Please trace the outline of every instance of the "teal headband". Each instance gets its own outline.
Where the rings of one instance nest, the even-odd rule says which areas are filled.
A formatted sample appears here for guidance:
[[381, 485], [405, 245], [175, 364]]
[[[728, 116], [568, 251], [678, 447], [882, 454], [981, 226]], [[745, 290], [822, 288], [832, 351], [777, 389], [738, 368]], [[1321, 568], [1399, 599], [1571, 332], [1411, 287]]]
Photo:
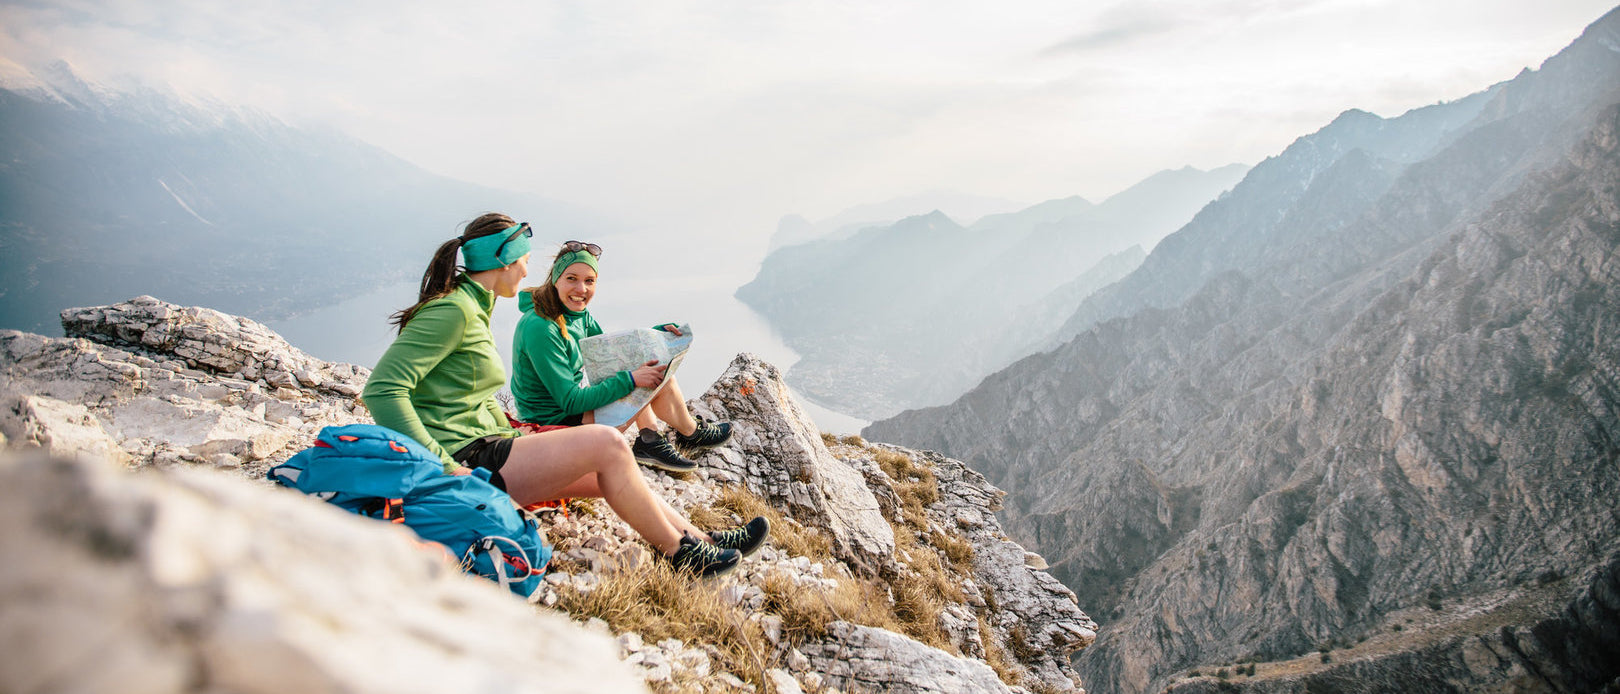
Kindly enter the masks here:
[[599, 272], [598, 264], [596, 257], [586, 250], [580, 250], [561, 254], [554, 262], [550, 275], [550, 283], [555, 284], [569, 266], [576, 263], [583, 263], [589, 266], [595, 271]]
[[461, 247], [464, 265], [469, 272], [476, 272], [504, 267], [511, 264], [531, 251], [530, 234], [522, 233], [530, 228], [525, 224], [517, 224], [500, 232], [464, 241]]

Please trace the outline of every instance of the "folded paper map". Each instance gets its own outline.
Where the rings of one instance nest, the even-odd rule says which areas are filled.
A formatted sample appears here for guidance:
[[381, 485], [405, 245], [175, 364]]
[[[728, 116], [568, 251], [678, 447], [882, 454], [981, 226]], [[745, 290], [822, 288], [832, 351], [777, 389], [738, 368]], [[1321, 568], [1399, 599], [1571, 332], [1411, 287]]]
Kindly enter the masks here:
[[680, 323], [677, 327], [681, 335], [650, 328], [639, 328], [612, 332], [585, 338], [579, 341], [584, 373], [589, 384], [608, 378], [621, 371], [631, 371], [642, 366], [649, 360], [657, 360], [659, 364], [668, 364], [664, 380], [655, 388], [636, 388], [627, 396], [594, 410], [595, 422], [617, 428], [623, 426], [651, 401], [675, 373], [692, 341], [692, 333], [689, 325]]

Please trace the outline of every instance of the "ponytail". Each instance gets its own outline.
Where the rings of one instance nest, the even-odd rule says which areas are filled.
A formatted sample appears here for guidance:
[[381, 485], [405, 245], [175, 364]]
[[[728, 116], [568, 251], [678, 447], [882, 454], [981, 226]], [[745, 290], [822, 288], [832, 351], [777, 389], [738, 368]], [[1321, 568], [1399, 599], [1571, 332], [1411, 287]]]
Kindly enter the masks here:
[[401, 332], [410, 319], [428, 302], [448, 295], [460, 285], [460, 273], [465, 269], [457, 263], [459, 250], [466, 241], [495, 233], [512, 225], [512, 219], [504, 214], [486, 213], [467, 224], [462, 235], [443, 243], [436, 251], [422, 279], [416, 304], [391, 314], [389, 323]]
[[558, 327], [566, 342], [574, 339], [568, 329], [564, 314], [565, 310], [557, 290], [554, 284], [548, 283], [529, 290], [535, 311], [540, 315], [554, 322]]

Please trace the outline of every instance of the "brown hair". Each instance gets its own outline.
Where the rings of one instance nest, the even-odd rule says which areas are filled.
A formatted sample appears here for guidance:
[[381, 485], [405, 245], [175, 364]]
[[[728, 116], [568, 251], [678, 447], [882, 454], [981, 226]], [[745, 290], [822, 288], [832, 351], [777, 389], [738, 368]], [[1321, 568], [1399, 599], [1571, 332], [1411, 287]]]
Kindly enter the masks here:
[[566, 309], [554, 284], [550, 279], [551, 268], [562, 255], [568, 251], [560, 250], [546, 266], [546, 274], [547, 282], [528, 290], [537, 313], [555, 322], [559, 328], [565, 340], [572, 340], [572, 335], [568, 332], [565, 316]]
[[467, 223], [461, 235], [444, 243], [438, 248], [424, 273], [416, 303], [391, 315], [389, 321], [400, 332], [419, 309], [428, 302], [448, 295], [459, 286], [460, 272], [465, 268], [457, 263], [457, 255], [462, 245], [466, 241], [497, 233], [517, 224], [511, 217], [498, 213], [486, 213]]

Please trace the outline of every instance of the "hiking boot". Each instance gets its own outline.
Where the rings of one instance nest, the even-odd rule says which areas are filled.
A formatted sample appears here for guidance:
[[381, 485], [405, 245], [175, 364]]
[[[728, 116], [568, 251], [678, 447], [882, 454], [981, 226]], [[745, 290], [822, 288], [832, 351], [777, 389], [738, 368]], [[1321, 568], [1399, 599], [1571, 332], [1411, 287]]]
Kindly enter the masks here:
[[676, 441], [679, 445], [692, 448], [711, 447], [723, 443], [730, 438], [731, 430], [731, 424], [727, 422], [721, 422], [717, 424], [710, 424], [700, 416], [695, 416], [697, 427], [691, 437], [677, 432]]
[[664, 436], [658, 434], [655, 430], [642, 428], [632, 446], [633, 457], [641, 464], [667, 471], [680, 472], [695, 470], [696, 463], [680, 455]]
[[688, 534], [682, 537], [677, 551], [667, 558], [677, 570], [690, 571], [701, 577], [722, 575], [734, 569], [743, 556], [737, 550], [721, 548]]
[[708, 533], [712, 542], [716, 547], [738, 551], [744, 557], [750, 556], [763, 547], [770, 532], [769, 521], [763, 517], [756, 517], [745, 525], [730, 529]]

